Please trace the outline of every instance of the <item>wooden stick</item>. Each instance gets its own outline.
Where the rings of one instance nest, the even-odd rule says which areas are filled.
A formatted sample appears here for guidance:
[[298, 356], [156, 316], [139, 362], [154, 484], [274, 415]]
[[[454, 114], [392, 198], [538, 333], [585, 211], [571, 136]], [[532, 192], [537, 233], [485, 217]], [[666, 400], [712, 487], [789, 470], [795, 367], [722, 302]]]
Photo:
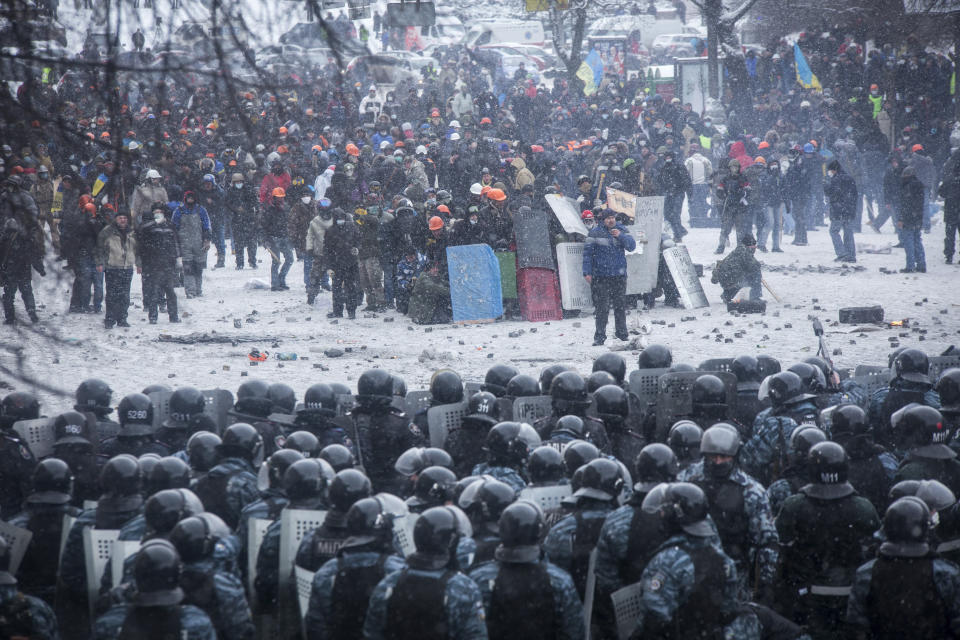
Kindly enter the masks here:
[[763, 285], [774, 298], [778, 302], [782, 302], [781, 298], [774, 292], [765, 279], [761, 278], [761, 281]]

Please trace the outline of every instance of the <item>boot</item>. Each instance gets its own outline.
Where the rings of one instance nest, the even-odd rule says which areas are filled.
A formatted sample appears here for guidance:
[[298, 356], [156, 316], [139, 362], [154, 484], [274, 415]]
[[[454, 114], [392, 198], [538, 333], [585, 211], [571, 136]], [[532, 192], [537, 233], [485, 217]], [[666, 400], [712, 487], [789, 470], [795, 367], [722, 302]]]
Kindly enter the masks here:
[[216, 264], [214, 265], [214, 269], [223, 268], [224, 268], [225, 264], [224, 257], [221, 255], [220, 257], [219, 255]]
[[348, 318], [352, 320], [355, 319], [356, 319], [356, 311], [354, 310], [349, 310], [348, 313]]

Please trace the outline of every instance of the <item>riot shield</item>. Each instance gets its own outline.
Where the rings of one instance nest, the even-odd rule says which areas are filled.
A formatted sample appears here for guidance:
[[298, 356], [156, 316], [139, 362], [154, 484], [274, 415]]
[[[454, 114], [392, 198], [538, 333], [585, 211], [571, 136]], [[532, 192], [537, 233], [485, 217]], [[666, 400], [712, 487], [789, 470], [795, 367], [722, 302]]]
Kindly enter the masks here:
[[52, 418], [39, 418], [35, 419], [18, 421], [13, 424], [13, 429], [22, 439], [36, 459], [39, 460], [52, 454], [55, 440], [55, 433]]
[[587, 283], [582, 274], [582, 266], [584, 243], [561, 243], [556, 246], [558, 271], [560, 286], [562, 308], [570, 310], [592, 310], [594, 306], [592, 298], [591, 285]]
[[513, 222], [517, 251], [517, 263], [519, 268], [541, 268], [553, 270], [554, 266], [546, 211], [529, 209], [513, 213]]
[[443, 448], [446, 438], [450, 432], [460, 427], [461, 423], [467, 412], [467, 401], [431, 407], [427, 411], [427, 418], [431, 447]]
[[513, 420], [519, 422], [524, 422], [532, 425], [536, 420], [550, 415], [552, 408], [552, 398], [548, 395], [544, 396], [534, 396], [515, 398], [513, 405]]
[[[705, 374], [701, 372], [676, 372], [663, 375], [658, 381], [658, 388], [656, 416], [657, 434], [666, 434], [671, 426], [679, 419], [692, 415], [693, 407], [691, 392], [692, 386], [698, 377]], [[711, 372], [724, 383], [726, 394], [726, 402], [731, 416], [736, 414], [737, 388], [737, 381], [735, 376], [728, 372]]]
[[228, 411], [233, 407], [234, 401], [233, 395], [230, 391], [222, 389], [202, 390], [206, 403], [203, 411], [214, 421], [221, 433], [228, 425]]

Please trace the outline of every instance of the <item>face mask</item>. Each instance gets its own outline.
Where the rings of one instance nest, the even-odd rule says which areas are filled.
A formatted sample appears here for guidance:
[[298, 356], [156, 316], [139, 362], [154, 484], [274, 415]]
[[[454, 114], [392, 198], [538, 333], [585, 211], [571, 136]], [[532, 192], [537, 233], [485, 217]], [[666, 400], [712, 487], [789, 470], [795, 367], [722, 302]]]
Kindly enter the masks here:
[[345, 220], [336, 220], [336, 224], [341, 226], [345, 224]]
[[712, 123], [710, 122], [704, 122], [703, 125], [706, 129], [710, 129], [712, 127]]
[[831, 177], [834, 177], [836, 174], [836, 172], [834, 171], [828, 171], [828, 175]]
[[877, 96], [879, 95], [878, 91], [871, 91], [871, 95], [873, 96]]
[[165, 219], [165, 215], [162, 213], [158, 213], [153, 216], [155, 222], [159, 224], [159, 223], [163, 223]]
[[306, 205], [310, 203], [311, 199], [311, 197], [309, 196], [305, 196], [301, 198], [301, 202]]
[[348, 177], [353, 175], [354, 171], [353, 165], [347, 165], [345, 168], [345, 173]]
[[703, 460], [704, 470], [708, 476], [718, 479], [723, 479], [728, 477], [732, 471], [734, 466], [733, 460], [722, 463], [717, 463], [710, 457], [705, 456]]
[[243, 183], [234, 183], [234, 188], [239, 190], [243, 188]]
[[282, 167], [274, 167], [271, 172], [275, 175], [280, 175], [284, 172], [283, 171]]
[[845, 129], [847, 133], [849, 133], [853, 131], [853, 127], [849, 126], [848, 125]]
[[588, 230], [594, 228], [596, 225], [595, 221], [591, 220], [588, 220], [583, 223]]
[[479, 222], [475, 219], [473, 219], [471, 218], [469, 222], [471, 225], [475, 225]]
[[910, 113], [912, 112], [912, 108], [908, 107], [904, 109], [906, 113]]

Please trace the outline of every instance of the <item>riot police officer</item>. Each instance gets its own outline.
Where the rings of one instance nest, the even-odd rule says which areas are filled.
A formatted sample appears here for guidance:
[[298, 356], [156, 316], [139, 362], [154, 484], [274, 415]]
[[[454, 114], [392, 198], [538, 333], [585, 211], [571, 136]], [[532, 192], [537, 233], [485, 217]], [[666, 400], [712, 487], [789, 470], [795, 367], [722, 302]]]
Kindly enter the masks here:
[[792, 433], [798, 424], [805, 422], [815, 424], [818, 413], [815, 406], [810, 403], [811, 395], [803, 393], [801, 379], [794, 372], [781, 372], [765, 378], [758, 393], [759, 399], [771, 401], [771, 407], [760, 412], [754, 423], [751, 437], [744, 444], [740, 459], [742, 468], [765, 484], [777, 479], [787, 464], [787, 444]]
[[698, 376], [691, 387], [690, 391], [692, 403], [692, 411], [691, 420], [705, 430], [719, 422], [727, 422], [737, 427], [742, 439], [747, 436], [750, 430], [729, 421], [731, 409], [728, 405], [725, 386], [720, 378], [709, 373], [705, 373]]
[[494, 560], [494, 553], [501, 541], [498, 525], [501, 516], [505, 509], [516, 500], [516, 494], [510, 486], [491, 477], [481, 477], [468, 485], [458, 498], [458, 505], [469, 517], [473, 531], [473, 538], [476, 544], [476, 553], [473, 560], [473, 566]]
[[[295, 462], [303, 459], [303, 455], [298, 451], [291, 449], [280, 449], [272, 455], [261, 466], [257, 479], [258, 499], [244, 506], [240, 513], [238, 524], [236, 531], [240, 541], [241, 550], [247, 551], [249, 542], [249, 521], [254, 518], [275, 521], [279, 518], [283, 509], [289, 504], [282, 485], [283, 476], [289, 466]], [[241, 572], [245, 575], [247, 571], [247, 563], [243, 562], [241, 566]]]
[[99, 442], [103, 442], [108, 439], [113, 437], [118, 433], [120, 425], [116, 422], [110, 420], [106, 417], [114, 411], [111, 406], [112, 390], [105, 381], [98, 379], [88, 379], [81, 382], [75, 393], [75, 402], [74, 409], [79, 412], [85, 414], [89, 413], [93, 415], [96, 423], [96, 437]]
[[56, 458], [47, 458], [36, 466], [31, 476], [33, 490], [26, 498], [23, 511], [8, 521], [11, 525], [31, 531], [33, 535], [20, 563], [20, 587], [26, 593], [43, 599], [49, 604], [53, 605], [64, 516], [76, 517], [81, 511], [71, 505], [73, 482], [73, 474], [65, 462]]
[[331, 465], [336, 473], [345, 469], [356, 467], [356, 460], [353, 452], [344, 445], [335, 444], [331, 444], [322, 448], [317, 457], [326, 461]]
[[865, 559], [871, 537], [880, 525], [879, 517], [871, 502], [857, 495], [854, 488], [847, 480], [848, 462], [846, 453], [838, 443], [821, 441], [809, 449], [807, 466], [809, 483], [785, 501], [776, 521], [782, 552], [783, 578], [779, 585], [780, 611], [799, 624], [805, 625], [819, 637], [845, 638], [843, 625], [847, 600], [856, 569]]
[[550, 562], [570, 573], [581, 599], [584, 595], [590, 555], [596, 545], [606, 517], [619, 505], [618, 501], [624, 481], [619, 465], [615, 462], [604, 458], [597, 458], [582, 467], [580, 487], [572, 494], [576, 502], [572, 513], [552, 527], [544, 543], [544, 550]]
[[13, 424], [21, 420], [30, 420], [39, 418], [40, 408], [39, 402], [33, 394], [25, 392], [13, 392], [5, 396], [0, 404], [0, 512], [6, 520], [20, 511], [24, 499], [30, 491], [29, 480], [37, 462], [29, 447], [13, 429]]
[[873, 435], [864, 410], [858, 406], [850, 404], [837, 407], [831, 414], [831, 428], [834, 441], [843, 446], [849, 457], [848, 479], [858, 493], [869, 500], [879, 512], [885, 511], [889, 501], [887, 497], [898, 467], [898, 461], [881, 446], [874, 442]]
[[603, 386], [596, 390], [593, 395], [597, 418], [603, 422], [607, 434], [610, 439], [611, 454], [619, 460], [634, 460], [645, 443], [642, 434], [631, 427], [632, 417], [640, 414], [638, 408], [636, 412], [631, 410], [631, 402], [632, 394], [628, 394], [621, 386], [611, 384]]
[[508, 417], [512, 417], [512, 400], [508, 398], [507, 386], [512, 379], [519, 374], [518, 370], [513, 366], [502, 364], [496, 364], [488, 370], [485, 376], [484, 382], [481, 386], [481, 391], [492, 394], [496, 399], [498, 407], [498, 416]]
[[452, 501], [458, 477], [450, 470], [441, 466], [432, 466], [423, 470], [418, 476], [414, 489], [413, 495], [406, 500], [407, 507], [411, 513], [421, 513], [430, 508], [447, 504]]
[[18, 587], [18, 580], [10, 571], [10, 550], [6, 540], [0, 536], [0, 634], [6, 638], [35, 638], [52, 639], [58, 637], [58, 621], [52, 609], [44, 600], [22, 592]]
[[954, 595], [960, 587], [960, 568], [932, 554], [928, 539], [931, 523], [931, 515], [925, 503], [919, 498], [909, 496], [898, 499], [888, 507], [883, 520], [883, 530], [886, 540], [880, 547], [877, 557], [857, 569], [848, 603], [846, 619], [857, 638], [913, 638], [926, 640], [951, 637], [960, 616], [960, 601]]
[[550, 395], [553, 379], [562, 372], [572, 370], [568, 365], [557, 363], [546, 366], [540, 373], [538, 383], [539, 391], [540, 395]]
[[508, 484], [518, 493], [526, 486], [526, 481], [522, 474], [529, 452], [541, 444], [539, 436], [529, 424], [515, 422], [501, 422], [490, 429], [485, 441], [485, 450], [488, 461], [475, 465], [470, 475], [489, 475]]
[[946, 428], [950, 429], [952, 435], [949, 444], [954, 450], [960, 450], [960, 368], [951, 368], [942, 373], [935, 387], [942, 405], [940, 409]]
[[358, 501], [372, 495], [372, 486], [368, 478], [360, 471], [353, 469], [347, 469], [337, 473], [330, 482], [328, 490], [328, 500], [331, 508], [327, 512], [321, 526], [307, 533], [301, 541], [295, 560], [296, 565], [311, 571], [316, 571], [335, 556], [349, 535], [347, 527], [347, 514], [351, 506]]
[[[147, 456], [143, 456], [140, 461], [143, 478], [144, 497], [148, 498], [160, 491], [171, 489], [186, 489], [190, 487], [191, 477], [189, 466], [181, 459], [171, 456], [158, 459], [151, 465], [146, 464]], [[146, 530], [145, 513], [140, 513], [125, 524], [121, 529], [118, 539], [128, 541], [142, 540]]]
[[[740, 439], [735, 427], [723, 423], [719, 423], [704, 432], [701, 443], [702, 461], [691, 466], [680, 475], [680, 479], [698, 485], [708, 497], [711, 515], [719, 533], [724, 550], [736, 563], [742, 591], [746, 592], [747, 584], [758, 584], [762, 597], [769, 597], [775, 578], [778, 559], [778, 538], [767, 496], [761, 484], [738, 467], [737, 458], [740, 448]], [[755, 566], [757, 573], [755, 577], [750, 572]]]
[[697, 462], [701, 459], [700, 447], [703, 431], [697, 424], [689, 420], [679, 420], [671, 427], [668, 433], [667, 444], [676, 456], [679, 465], [682, 470]]
[[334, 444], [338, 444], [346, 447], [354, 453], [355, 445], [347, 430], [351, 428], [349, 420], [342, 416], [338, 417], [337, 412], [337, 400], [335, 392], [331, 386], [320, 382], [309, 387], [305, 393], [303, 407], [297, 410], [293, 425], [294, 429], [304, 429], [314, 434], [318, 439], [321, 448]]
[[156, 441], [154, 437], [153, 416], [153, 406], [150, 398], [143, 394], [135, 393], [126, 396], [122, 399], [117, 409], [120, 428], [116, 436], [102, 442], [100, 449], [100, 456], [107, 458], [126, 453], [138, 457], [147, 453], [154, 453], [160, 456], [170, 456], [170, 450], [164, 445]]
[[67, 463], [74, 477], [73, 506], [81, 507], [86, 500], [95, 501], [99, 495], [99, 475], [103, 460], [97, 457], [94, 451], [96, 436], [94, 423], [78, 411], [68, 411], [54, 417], [54, 437], [53, 456]]
[[529, 502], [521, 501], [505, 508], [497, 523], [502, 543], [495, 549], [495, 561], [477, 565], [469, 575], [480, 588], [486, 613], [488, 634], [493, 638], [518, 637], [516, 638], [578, 640], [585, 637], [583, 608], [570, 575], [555, 565], [543, 559], [539, 542], [544, 524], [542, 514], [537, 506]]
[[426, 445], [425, 439], [420, 429], [413, 424], [402, 411], [392, 406], [394, 377], [389, 373], [378, 369], [363, 372], [358, 381], [357, 404], [350, 413], [358, 443], [359, 462], [364, 468], [376, 491], [394, 491], [394, 465], [400, 453], [412, 447]]
[[[462, 380], [456, 372], [448, 369], [443, 369], [434, 372], [431, 377], [429, 386], [430, 396], [430, 407], [460, 403], [463, 399], [464, 389]], [[428, 409], [424, 408], [418, 411], [414, 417], [414, 423], [422, 433], [428, 433], [427, 414]]]
[[206, 400], [202, 392], [194, 387], [183, 387], [173, 391], [169, 399], [169, 414], [155, 434], [155, 439], [164, 445], [171, 452], [179, 452], [185, 450], [187, 442], [192, 434], [202, 429], [201, 422], [206, 404]]
[[248, 380], [238, 387], [235, 405], [228, 411], [228, 415], [236, 418], [238, 422], [248, 424], [254, 427], [261, 436], [263, 455], [268, 457], [277, 450], [283, 447], [285, 435], [281, 425], [267, 419], [274, 410], [274, 402], [270, 395], [271, 386], [261, 380]]
[[871, 395], [868, 406], [868, 418], [874, 429], [877, 442], [895, 451], [897, 444], [891, 428], [891, 418], [894, 413], [909, 404], [914, 403], [926, 405], [935, 408], [940, 408], [939, 398], [929, 378], [929, 360], [924, 352], [908, 347], [894, 357], [891, 367], [891, 379], [888, 388], [878, 390]]
[[463, 419], [460, 426], [451, 430], [448, 434], [443, 446], [453, 459], [453, 470], [461, 477], [469, 474], [472, 468], [483, 461], [483, 446], [490, 429], [501, 420], [501, 399], [486, 391], [481, 391], [472, 395], [468, 401], [467, 414]]
[[442, 449], [431, 447], [414, 447], [404, 452], [397, 460], [394, 466], [396, 471], [404, 481], [393, 482], [398, 488], [396, 494], [400, 497], [408, 497], [413, 493], [418, 477], [423, 470], [432, 466], [439, 466], [453, 469], [453, 460], [449, 453]]
[[194, 477], [194, 484], [201, 477], [207, 473], [219, 462], [220, 456], [218, 447], [222, 444], [222, 440], [217, 434], [207, 431], [199, 431], [189, 438], [185, 450], [187, 459]]
[[891, 417], [892, 430], [900, 439], [906, 453], [894, 478], [895, 482], [908, 479], [931, 479], [940, 481], [956, 494], [960, 493], [960, 463], [955, 452], [946, 445], [950, 434], [943, 424], [943, 418], [938, 410], [928, 406], [916, 404], [910, 404], [895, 412]]
[[597, 419], [588, 417], [586, 413], [591, 403], [587, 393], [586, 382], [580, 374], [574, 371], [563, 371], [554, 376], [550, 384], [551, 408], [551, 415], [537, 420], [533, 425], [542, 439], [550, 438], [558, 420], [563, 416], [572, 415], [581, 418], [589, 431], [591, 441], [602, 451], [609, 453], [610, 445], [603, 423]]
[[227, 640], [245, 640], [253, 636], [254, 630], [250, 608], [239, 576], [218, 566], [216, 556], [217, 547], [222, 546], [232, 535], [222, 519], [212, 513], [201, 513], [183, 519], [173, 528], [169, 539], [180, 555], [183, 565], [180, 581], [184, 594], [184, 602], [200, 608], [210, 617], [218, 637]]
[[825, 434], [818, 428], [811, 425], [800, 425], [791, 435], [788, 450], [788, 465], [783, 471], [782, 476], [767, 488], [767, 495], [774, 517], [778, 514], [783, 503], [788, 497], [799, 492], [801, 488], [809, 482], [809, 474], [807, 454], [812, 446], [827, 439]]
[[362, 634], [369, 640], [384, 640], [389, 637], [398, 640], [420, 640], [437, 635], [437, 629], [443, 629], [445, 638], [484, 640], [488, 638], [481, 592], [475, 583], [462, 573], [449, 567], [456, 562], [455, 551], [460, 539], [471, 535], [469, 520], [457, 507], [445, 506], [428, 509], [418, 518], [414, 527], [415, 552], [407, 558], [407, 567], [386, 576], [372, 592]]
[[392, 541], [395, 521], [406, 517], [406, 509], [402, 501], [390, 494], [379, 494], [356, 501], [346, 513], [346, 528], [348, 536], [334, 558], [330, 559], [316, 572], [312, 584], [308, 610], [305, 619], [306, 636], [308, 640], [350, 640], [361, 636], [372, 591], [383, 578], [406, 567], [402, 558], [393, 554]]
[[249, 424], [235, 423], [227, 428], [220, 443], [216, 449], [219, 456], [219, 462], [204, 475], [197, 480], [194, 489], [208, 511], [220, 516], [233, 530], [238, 526], [240, 514], [244, 507], [258, 498], [256, 471], [262, 460], [263, 452], [263, 441], [257, 430]]
[[822, 404], [828, 407], [849, 404], [854, 404], [864, 409], [867, 407], [868, 395], [864, 387], [852, 379], [840, 380], [839, 374], [824, 358], [817, 356], [804, 358], [803, 362], [817, 367], [822, 373], [826, 383], [825, 398]]
[[[733, 416], [740, 424], [745, 426], [752, 431], [753, 424], [758, 413], [766, 407], [758, 398], [758, 392], [761, 382], [760, 367], [758, 359], [750, 355], [743, 354], [734, 358], [730, 365], [730, 372], [737, 377], [737, 402]], [[752, 434], [745, 434], [746, 439]]]
[[[672, 365], [672, 353], [669, 347], [659, 344], [650, 344], [638, 355], [638, 370], [662, 370], [669, 369]], [[644, 412], [642, 432], [647, 442], [663, 440], [656, 432], [656, 400], [643, 407]]]
[[529, 480], [528, 487], [541, 487], [554, 486], [565, 482], [563, 460], [562, 454], [553, 447], [542, 445], [531, 452], [527, 460], [526, 469]]

